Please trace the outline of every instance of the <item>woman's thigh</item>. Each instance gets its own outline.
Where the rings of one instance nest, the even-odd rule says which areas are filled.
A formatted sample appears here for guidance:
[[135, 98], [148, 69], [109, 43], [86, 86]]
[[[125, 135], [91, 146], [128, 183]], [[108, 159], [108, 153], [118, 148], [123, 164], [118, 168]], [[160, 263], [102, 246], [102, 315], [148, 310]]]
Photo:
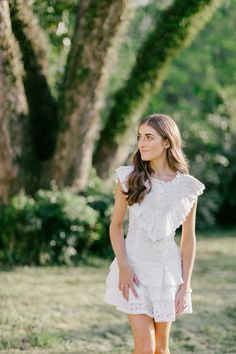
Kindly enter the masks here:
[[156, 344], [155, 341], [155, 328], [153, 318], [144, 314], [127, 314], [131, 329], [133, 334], [135, 347], [135, 354], [142, 353], [155, 353]]
[[157, 352], [161, 352], [166, 350], [168, 353], [169, 343], [170, 331], [171, 329], [172, 321], [168, 322], [164, 322], [154, 323], [155, 331], [156, 346]]

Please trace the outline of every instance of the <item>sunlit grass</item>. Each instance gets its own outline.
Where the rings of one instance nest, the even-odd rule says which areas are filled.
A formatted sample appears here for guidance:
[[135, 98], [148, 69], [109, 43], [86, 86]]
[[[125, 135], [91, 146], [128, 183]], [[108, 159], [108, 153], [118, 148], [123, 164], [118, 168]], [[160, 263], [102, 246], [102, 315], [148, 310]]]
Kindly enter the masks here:
[[[19, 267], [12, 270], [5, 270], [0, 273], [0, 353], [35, 353], [39, 354], [52, 353], [58, 354], [69, 353], [77, 354], [84, 353], [116, 353], [127, 354], [132, 352], [133, 342], [126, 315], [116, 310], [113, 306], [103, 303], [103, 295], [105, 288], [105, 278], [108, 271], [109, 261], [93, 260], [97, 267], [87, 266], [75, 268], [58, 267], [46, 268], [39, 268]], [[236, 271], [236, 233], [232, 233], [226, 237], [199, 235], [197, 245], [197, 253], [192, 281], [193, 314], [183, 316], [173, 323], [171, 335], [171, 353], [182, 354], [189, 352], [211, 354], [234, 353], [236, 338], [235, 324], [236, 320], [236, 284], [235, 277]]]

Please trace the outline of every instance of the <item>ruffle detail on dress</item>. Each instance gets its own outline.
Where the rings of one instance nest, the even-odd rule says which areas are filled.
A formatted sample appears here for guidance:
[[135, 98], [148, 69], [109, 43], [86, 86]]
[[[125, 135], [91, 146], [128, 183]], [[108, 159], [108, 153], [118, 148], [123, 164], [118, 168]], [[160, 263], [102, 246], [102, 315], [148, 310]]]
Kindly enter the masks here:
[[[121, 292], [116, 288], [108, 286], [106, 290], [105, 295], [103, 299], [105, 302], [115, 306], [117, 310], [130, 314], [145, 314], [153, 318], [155, 322], [167, 322], [176, 320], [175, 309], [175, 296], [171, 299], [157, 300], [153, 301], [144, 296], [141, 295], [138, 289], [139, 298], [135, 298], [129, 290], [129, 301], [127, 302], [122, 296]], [[192, 303], [191, 294], [189, 294], [187, 301], [187, 306], [183, 313], [184, 314], [192, 314]], [[170, 290], [174, 294], [178, 291], [178, 287], [176, 287]]]
[[156, 243], [163, 240], [167, 240], [174, 232], [176, 228], [174, 227], [173, 220], [173, 215], [175, 211], [174, 208], [169, 208], [171, 209], [165, 211], [164, 215], [159, 213], [156, 209], [157, 209], [157, 205], [154, 204], [152, 205], [149, 204], [149, 206], [144, 206], [140, 208], [140, 210], [131, 207], [132, 209], [131, 213], [133, 212], [140, 228], [144, 230], [144, 234], [151, 240]]
[[126, 183], [129, 175], [132, 171], [133, 170], [133, 166], [129, 165], [131, 166], [121, 166], [115, 169], [114, 174], [115, 172], [115, 179], [117, 182], [117, 178], [119, 180], [124, 191], [127, 192], [128, 190]]
[[[165, 194], [162, 198], [166, 198], [167, 203], [163, 200], [158, 202], [155, 198], [155, 195], [147, 194], [141, 206], [136, 203], [130, 208], [131, 218], [135, 217], [138, 225], [145, 231], [145, 235], [154, 242], [166, 239], [168, 239], [185, 220], [198, 196], [202, 194], [205, 188], [204, 184], [194, 177], [190, 175], [182, 175], [179, 181], [179, 190], [172, 184], [171, 184], [165, 188]], [[173, 202], [171, 205], [168, 200], [173, 198]]]
[[[179, 285], [170, 286], [162, 288], [143, 284], [140, 279], [140, 274], [136, 273], [139, 278], [141, 285], [139, 286], [134, 285], [138, 295], [138, 298], [135, 297], [131, 289], [129, 289], [129, 297], [128, 302], [124, 299], [121, 292], [118, 287], [118, 274], [114, 274], [115, 270], [115, 264], [112, 268], [112, 276], [108, 277], [106, 281], [106, 290], [104, 298], [104, 301], [117, 307], [117, 309], [126, 313], [137, 314], [145, 314], [153, 317], [156, 322], [175, 321], [175, 297], [177, 292], [179, 288]], [[192, 313], [192, 307], [191, 294], [189, 294], [187, 303], [187, 307], [184, 312], [185, 314]], [[151, 271], [150, 267], [148, 271]]]
[[204, 188], [205, 190], [205, 185], [196, 178], [190, 175], [186, 175], [183, 179], [183, 183], [180, 190], [180, 204], [178, 208], [174, 214], [173, 212], [172, 219], [173, 219], [172, 223], [174, 228], [176, 229], [182, 225], [186, 219], [192, 208], [194, 203], [197, 199], [199, 195], [203, 194]]
[[123, 297], [120, 291], [117, 287], [113, 287], [108, 285], [105, 292], [104, 301], [115, 306], [119, 310], [126, 313], [135, 314], [145, 314], [149, 316], [154, 318], [156, 322], [173, 321], [175, 320], [175, 305], [174, 301], [177, 288], [169, 289], [168, 295], [162, 299], [158, 299], [152, 300], [149, 296], [148, 291], [149, 290], [142, 286], [136, 288], [138, 295], [137, 299], [129, 288], [129, 301], [127, 302]]

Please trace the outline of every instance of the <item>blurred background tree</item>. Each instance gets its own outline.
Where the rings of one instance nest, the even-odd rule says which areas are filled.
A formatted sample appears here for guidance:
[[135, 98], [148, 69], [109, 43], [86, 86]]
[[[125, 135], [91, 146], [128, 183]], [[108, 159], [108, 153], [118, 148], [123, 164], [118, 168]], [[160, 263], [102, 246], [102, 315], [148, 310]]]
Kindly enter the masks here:
[[[235, 109], [235, 25], [236, 0], [161, 0], [112, 1], [76, 0], [63, 1], [47, 0], [3, 0], [0, 5], [0, 80], [2, 89], [0, 94], [1, 148], [0, 196], [3, 203], [1, 223], [7, 230], [0, 244], [4, 249], [9, 249], [10, 241], [28, 232], [21, 224], [27, 225], [28, 215], [34, 215], [33, 220], [42, 220], [34, 225], [31, 236], [41, 238], [48, 222], [45, 211], [53, 199], [59, 200], [57, 192], [54, 198], [46, 198], [47, 203], [43, 203], [39, 196], [43, 189], [51, 189], [53, 179], [61, 190], [67, 186], [73, 189], [71, 195], [60, 199], [60, 207], [55, 213], [55, 220], [63, 219], [64, 231], [54, 221], [51, 236], [47, 234], [48, 250], [42, 238], [42, 249], [31, 256], [33, 261], [40, 263], [45, 252], [50, 255], [48, 262], [66, 262], [68, 250], [74, 249], [71, 254], [72, 259], [76, 254], [85, 255], [89, 249], [101, 255], [107, 254], [107, 234], [113, 194], [113, 171], [115, 166], [129, 162], [136, 143], [136, 136], [133, 131], [142, 116], [155, 112], [167, 113], [176, 120], [181, 130], [185, 152], [190, 162], [190, 172], [204, 182], [207, 188], [198, 207], [198, 228], [207, 228], [218, 225], [234, 225], [236, 192], [235, 143], [236, 126]], [[78, 234], [70, 231], [68, 215], [63, 214], [69, 198], [74, 204], [73, 193], [86, 198], [88, 210], [94, 209], [93, 222], [88, 212], [84, 220], [81, 214], [85, 207], [78, 212], [76, 225], [82, 225]], [[22, 200], [22, 189], [27, 195], [23, 210], [17, 207], [16, 200]], [[7, 259], [26, 259], [13, 251], [10, 255], [3, 252]], [[80, 242], [81, 232], [90, 242]], [[18, 224], [14, 229], [5, 227], [9, 223]], [[60, 251], [55, 254], [55, 243], [61, 245]], [[60, 236], [65, 234], [69, 236], [62, 242]]]

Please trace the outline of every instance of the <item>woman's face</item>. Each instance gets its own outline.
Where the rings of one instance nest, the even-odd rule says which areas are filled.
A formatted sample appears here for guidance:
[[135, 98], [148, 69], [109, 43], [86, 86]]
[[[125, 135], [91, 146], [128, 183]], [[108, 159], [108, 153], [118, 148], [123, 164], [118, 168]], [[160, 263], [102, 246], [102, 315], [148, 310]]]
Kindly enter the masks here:
[[144, 124], [140, 126], [137, 137], [138, 144], [138, 148], [140, 152], [142, 161], [148, 161], [160, 158], [166, 154], [166, 150], [165, 146], [167, 145], [168, 139], [164, 140], [157, 131], [150, 126], [146, 124]]

